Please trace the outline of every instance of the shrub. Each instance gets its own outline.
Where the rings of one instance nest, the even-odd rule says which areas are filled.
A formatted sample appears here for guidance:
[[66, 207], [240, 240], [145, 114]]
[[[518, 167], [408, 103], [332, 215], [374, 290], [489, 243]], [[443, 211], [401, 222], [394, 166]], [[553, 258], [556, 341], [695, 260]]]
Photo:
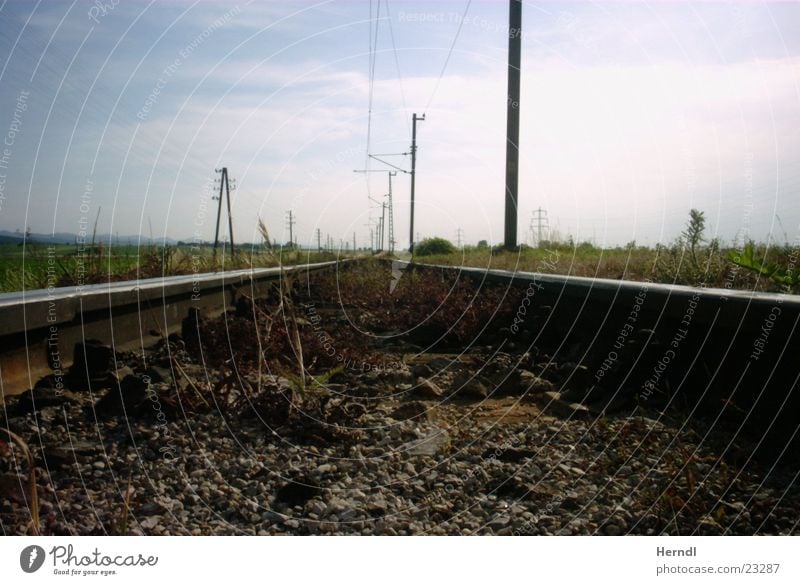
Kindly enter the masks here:
[[696, 250], [703, 241], [703, 235], [705, 228], [705, 221], [704, 212], [695, 209], [691, 209], [685, 230], [682, 233], [689, 247], [692, 261], [695, 267], [698, 266]]
[[456, 250], [452, 243], [443, 238], [435, 237], [433, 238], [427, 238], [423, 240], [414, 247], [414, 254], [417, 256], [445, 255], [454, 253]]

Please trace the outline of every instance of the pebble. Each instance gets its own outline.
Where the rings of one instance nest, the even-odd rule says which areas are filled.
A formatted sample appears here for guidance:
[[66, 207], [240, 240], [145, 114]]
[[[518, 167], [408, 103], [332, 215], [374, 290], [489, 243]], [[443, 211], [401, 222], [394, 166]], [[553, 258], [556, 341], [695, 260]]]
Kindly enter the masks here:
[[[43, 490], [40, 496], [44, 533], [112, 533], [118, 521], [129, 470], [132, 487], [129, 533], [185, 535], [271, 534], [558, 534], [710, 534], [792, 534], [800, 503], [792, 469], [773, 469], [767, 483], [754, 466], [722, 472], [717, 462], [728, 443], [701, 441], [685, 428], [685, 421], [671, 421], [655, 412], [646, 415], [653, 420], [632, 425], [623, 418], [606, 417], [601, 425], [536, 416], [525, 419], [501, 417], [514, 401], [491, 397], [484, 401], [426, 402], [431, 416], [400, 421], [386, 416], [410, 400], [376, 388], [377, 382], [357, 372], [348, 374], [347, 389], [372, 384], [367, 414], [358, 420], [358, 439], [327, 440], [322, 436], [297, 438], [279, 425], [267, 429], [257, 420], [237, 420], [234, 433], [219, 413], [194, 414], [188, 423], [180, 418], [154, 432], [152, 420], [99, 421], [108, 459], [103, 459], [94, 420], [71, 419], [68, 427], [40, 421], [39, 428], [56, 444], [85, 444], [77, 469], [67, 466], [36, 469]], [[685, 462], [672, 444], [678, 434], [686, 452], [696, 453], [698, 468], [707, 470], [696, 497], [706, 517], [679, 516], [676, 529], [669, 511], [657, 499], [669, 485], [683, 498], [689, 489], [684, 474], [678, 473]], [[17, 473], [0, 459], [0, 522], [12, 532], [25, 529], [28, 512], [7, 486], [6, 477]], [[297, 496], [282, 502], [275, 494], [291, 482], [309, 487], [290, 491]], [[10, 427], [25, 430], [34, 420], [27, 416], [11, 420]], [[118, 484], [110, 482], [110, 461]], [[53, 515], [56, 501], [62, 509]], [[517, 451], [526, 457], [509, 457]], [[731, 487], [728, 477], [738, 477]]]
[[511, 521], [510, 517], [505, 515], [501, 515], [494, 518], [488, 523], [488, 527], [493, 530], [498, 530], [503, 528], [507, 526]]

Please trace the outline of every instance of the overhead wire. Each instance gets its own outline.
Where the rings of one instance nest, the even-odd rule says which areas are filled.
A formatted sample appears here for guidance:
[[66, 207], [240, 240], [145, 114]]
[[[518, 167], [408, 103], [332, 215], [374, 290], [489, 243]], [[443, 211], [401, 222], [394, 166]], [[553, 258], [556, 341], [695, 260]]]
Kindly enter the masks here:
[[458, 40], [472, 2], [472, 0], [467, 0], [463, 15], [459, 22], [457, 30], [447, 54], [446, 58], [435, 85], [432, 93], [425, 107], [426, 112], [428, 110], [436, 95], [442, 79], [445, 73]]
[[385, 0], [386, 6], [387, 19], [389, 24], [389, 30], [393, 52], [395, 65], [399, 86], [402, 105], [409, 138], [411, 137], [411, 125], [408, 116], [408, 109], [405, 96], [403, 81], [395, 39], [392, 22], [389, 0]]
[[[370, 0], [369, 37], [369, 61], [368, 65], [369, 69], [368, 75], [369, 79], [367, 132], [365, 150], [364, 168], [368, 170], [370, 167], [370, 159], [369, 155], [371, 146], [372, 114], [374, 95], [375, 71], [376, 67], [379, 32], [381, 0], [378, 0], [375, 10], [374, 20], [375, 24], [374, 29], [374, 37], [372, 24], [373, 14], [373, 2]], [[371, 199], [371, 188], [370, 173], [365, 173], [365, 179], [368, 199]], [[371, 219], [371, 210], [370, 212], [370, 221]]]
[[380, 16], [380, 10], [381, 2], [378, 0], [377, 7], [375, 13], [375, 21], [374, 38], [373, 38], [372, 22], [373, 14], [372, 1], [370, 1], [370, 16], [369, 39], [369, 77], [367, 133], [365, 155], [365, 165], [368, 165], [368, 156], [371, 143], [372, 110], [373, 106], [375, 73], [375, 69], [377, 58], [377, 47]]

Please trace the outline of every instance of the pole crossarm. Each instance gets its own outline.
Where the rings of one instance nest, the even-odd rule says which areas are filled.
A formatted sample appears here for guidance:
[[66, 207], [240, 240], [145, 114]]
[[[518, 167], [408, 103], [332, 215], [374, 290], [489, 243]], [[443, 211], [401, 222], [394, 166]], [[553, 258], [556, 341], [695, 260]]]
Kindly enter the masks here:
[[381, 159], [379, 156], [391, 156], [389, 155], [374, 155], [370, 154], [369, 157], [375, 160], [393, 168], [403, 173], [410, 174], [410, 172], [402, 168], [391, 163]]

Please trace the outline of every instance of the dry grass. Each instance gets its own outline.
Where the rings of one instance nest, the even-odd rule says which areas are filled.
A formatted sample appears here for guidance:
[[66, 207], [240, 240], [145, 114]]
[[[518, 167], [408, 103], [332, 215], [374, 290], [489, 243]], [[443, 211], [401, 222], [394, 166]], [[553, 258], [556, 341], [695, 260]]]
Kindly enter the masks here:
[[33, 455], [26, 442], [19, 436], [8, 429], [0, 427], [0, 430], [7, 434], [13, 443], [18, 447], [25, 457], [29, 468], [28, 485], [28, 506], [31, 518], [28, 529], [29, 533], [36, 536], [40, 534], [40, 526], [39, 507], [38, 492], [36, 480], [36, 465]]

